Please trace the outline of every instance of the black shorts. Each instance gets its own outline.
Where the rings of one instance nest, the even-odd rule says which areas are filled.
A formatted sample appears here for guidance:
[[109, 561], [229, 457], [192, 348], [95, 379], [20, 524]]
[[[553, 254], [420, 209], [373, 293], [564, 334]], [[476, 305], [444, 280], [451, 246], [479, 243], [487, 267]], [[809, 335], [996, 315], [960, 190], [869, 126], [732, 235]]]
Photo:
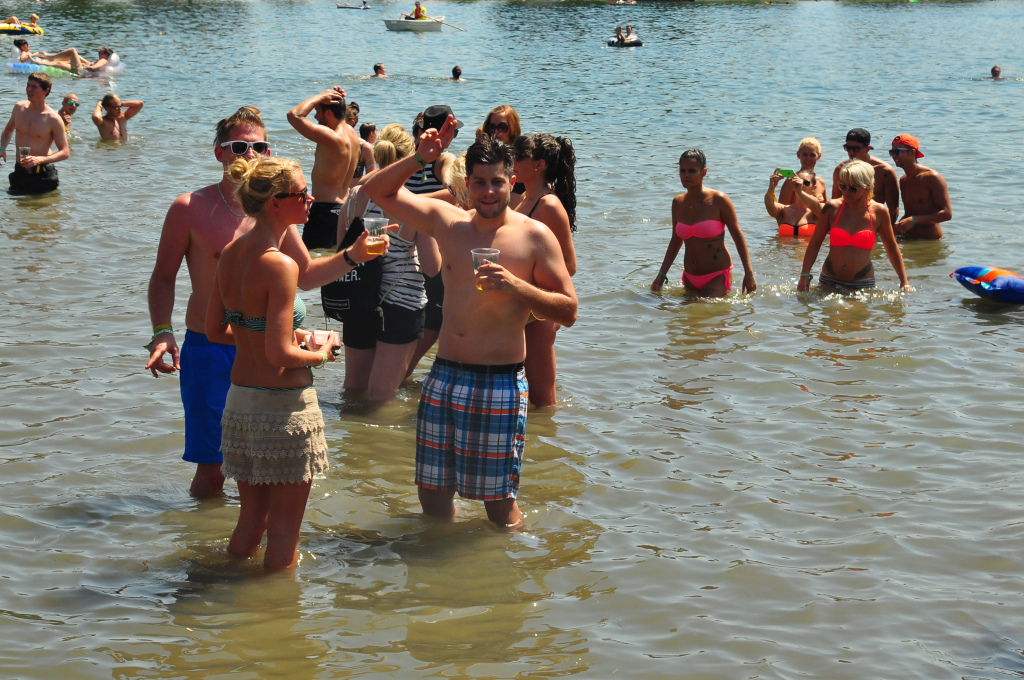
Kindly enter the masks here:
[[44, 164], [28, 170], [19, 164], [15, 164], [13, 172], [9, 174], [10, 188], [10, 194], [28, 195], [48, 193], [57, 189], [59, 184], [56, 164]]
[[412, 310], [396, 305], [385, 303], [380, 306], [383, 316], [376, 310], [346, 313], [348, 319], [343, 325], [342, 337], [344, 346], [353, 349], [373, 349], [377, 342], [399, 345], [413, 342], [423, 336], [425, 309]]
[[302, 239], [308, 250], [317, 249], [334, 248], [337, 243], [338, 220], [342, 204], [330, 202], [314, 202], [310, 208], [308, 220], [302, 231]]
[[431, 277], [424, 275], [425, 290], [427, 297], [426, 315], [424, 325], [424, 329], [434, 331], [439, 331], [442, 325], [443, 315], [442, 311], [444, 296], [444, 286], [440, 272], [437, 276]]

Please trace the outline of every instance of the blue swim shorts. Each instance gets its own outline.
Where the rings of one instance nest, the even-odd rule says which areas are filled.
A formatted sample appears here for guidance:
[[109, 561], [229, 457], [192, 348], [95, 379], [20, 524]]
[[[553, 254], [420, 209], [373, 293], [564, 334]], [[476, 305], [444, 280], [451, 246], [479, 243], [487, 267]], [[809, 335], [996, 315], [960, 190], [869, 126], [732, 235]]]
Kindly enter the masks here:
[[464, 364], [437, 358], [424, 384], [417, 417], [416, 484], [427, 489], [442, 490], [455, 489], [462, 498], [489, 501], [517, 498], [524, 449], [528, 401], [528, 388], [522, 363], [501, 366]]
[[235, 346], [210, 342], [206, 335], [187, 330], [180, 352], [180, 391], [185, 415], [185, 448], [183, 460], [199, 464], [218, 464], [222, 462], [221, 446], [221, 420], [228, 391], [231, 385], [230, 376], [236, 352]]

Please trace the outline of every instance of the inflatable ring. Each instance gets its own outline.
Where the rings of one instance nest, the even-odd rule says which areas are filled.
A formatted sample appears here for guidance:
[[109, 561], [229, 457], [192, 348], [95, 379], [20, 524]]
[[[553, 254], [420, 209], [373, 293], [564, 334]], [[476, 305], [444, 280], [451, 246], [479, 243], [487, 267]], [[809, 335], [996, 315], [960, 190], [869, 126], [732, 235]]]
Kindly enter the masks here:
[[643, 46], [643, 42], [638, 39], [623, 43], [619, 43], [616, 38], [612, 38], [607, 41], [607, 45], [611, 47], [636, 47]]
[[44, 31], [41, 27], [24, 24], [14, 24], [0, 23], [0, 35], [44, 35]]
[[1024, 278], [1015, 273], [1004, 269], [988, 267], [979, 267], [971, 266], [958, 269], [949, 275], [954, 278], [966, 288], [984, 299], [1002, 303], [1015, 304], [1024, 304]]

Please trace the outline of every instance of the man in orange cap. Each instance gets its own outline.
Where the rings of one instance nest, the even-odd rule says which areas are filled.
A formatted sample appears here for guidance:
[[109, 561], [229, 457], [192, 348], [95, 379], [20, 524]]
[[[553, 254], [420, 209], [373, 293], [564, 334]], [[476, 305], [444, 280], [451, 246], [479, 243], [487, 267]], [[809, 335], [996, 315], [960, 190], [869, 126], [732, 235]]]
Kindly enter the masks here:
[[899, 181], [904, 207], [904, 218], [893, 224], [894, 232], [909, 238], [932, 239], [941, 239], [943, 235], [940, 223], [951, 219], [952, 215], [950, 200], [946, 181], [939, 173], [918, 163], [918, 159], [924, 157], [917, 138], [908, 134], [900, 134], [893, 139], [890, 154], [897, 166], [903, 170], [905, 174]]
[[[890, 217], [893, 222], [897, 219], [899, 207], [899, 185], [895, 171], [881, 159], [871, 156], [869, 152], [874, 148], [870, 145], [871, 135], [865, 128], [854, 128], [847, 133], [846, 141], [843, 147], [847, 152], [850, 160], [860, 160], [871, 164], [875, 171], [873, 200], [888, 206]], [[838, 187], [840, 171], [847, 160], [837, 165], [833, 173], [832, 192], [832, 199], [841, 198], [841, 193]]]

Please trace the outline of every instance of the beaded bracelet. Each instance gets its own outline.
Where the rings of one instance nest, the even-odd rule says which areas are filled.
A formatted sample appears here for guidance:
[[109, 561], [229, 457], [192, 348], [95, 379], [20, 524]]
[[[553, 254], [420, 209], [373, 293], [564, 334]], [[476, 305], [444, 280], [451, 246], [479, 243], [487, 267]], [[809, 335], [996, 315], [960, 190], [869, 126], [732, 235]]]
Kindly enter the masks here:
[[158, 325], [154, 330], [149, 343], [143, 346], [146, 350], [152, 352], [154, 343], [157, 336], [167, 333], [173, 334], [173, 327], [169, 324], [164, 324], [162, 325]]
[[658, 278], [661, 278], [666, 280], [668, 279], [667, 272], [668, 271], [663, 271], [659, 272]]
[[802, 272], [800, 275], [801, 278], [805, 277], [809, 278], [813, 278], [813, 272]]

